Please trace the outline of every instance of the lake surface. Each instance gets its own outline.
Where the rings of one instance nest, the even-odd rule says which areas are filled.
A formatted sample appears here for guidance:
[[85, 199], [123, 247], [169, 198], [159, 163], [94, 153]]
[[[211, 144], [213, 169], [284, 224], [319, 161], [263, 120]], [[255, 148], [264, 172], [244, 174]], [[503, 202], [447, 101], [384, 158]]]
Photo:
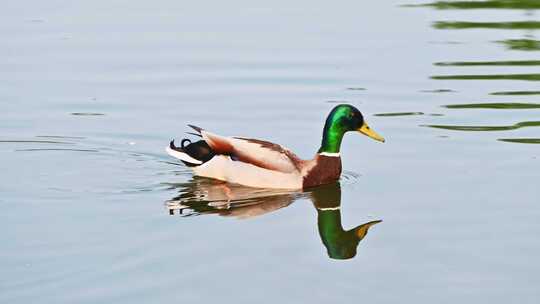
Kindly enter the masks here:
[[[24, 1], [4, 3], [0, 16], [0, 113], [0, 244], [0, 303], [397, 303], [538, 303], [540, 296], [539, 189], [540, 166], [540, 22], [538, 1], [439, 2], [429, 6], [413, 6], [419, 1], [385, 1], [329, 3], [275, 1], [265, 7], [252, 2], [104, 1], [79, 2], [65, 1]], [[341, 153], [345, 171], [341, 183], [304, 193], [252, 190], [193, 177], [190, 170], [166, 155], [164, 149], [171, 138], [184, 138], [188, 122], [225, 135], [239, 135], [270, 140], [285, 145], [304, 158], [311, 158], [319, 146], [324, 119], [336, 102], [357, 105], [373, 128], [387, 139], [385, 145], [356, 134], [346, 135]]]

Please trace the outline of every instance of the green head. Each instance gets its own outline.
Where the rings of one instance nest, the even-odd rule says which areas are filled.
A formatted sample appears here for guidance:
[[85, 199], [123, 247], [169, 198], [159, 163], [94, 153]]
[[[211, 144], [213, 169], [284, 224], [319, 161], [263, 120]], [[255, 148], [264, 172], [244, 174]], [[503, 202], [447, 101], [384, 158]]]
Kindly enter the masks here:
[[339, 153], [342, 139], [345, 133], [349, 131], [357, 131], [374, 139], [379, 141], [384, 142], [384, 139], [374, 131], [369, 128], [364, 119], [360, 111], [354, 106], [346, 104], [336, 105], [327, 117], [323, 132], [323, 137], [321, 147], [318, 152]]

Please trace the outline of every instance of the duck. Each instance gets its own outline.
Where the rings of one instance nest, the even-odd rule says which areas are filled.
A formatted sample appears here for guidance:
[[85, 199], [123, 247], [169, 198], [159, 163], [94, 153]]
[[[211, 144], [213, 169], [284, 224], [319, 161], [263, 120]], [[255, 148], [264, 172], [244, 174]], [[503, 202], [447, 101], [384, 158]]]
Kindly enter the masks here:
[[342, 168], [340, 149], [344, 135], [349, 132], [358, 132], [380, 142], [385, 142], [384, 138], [368, 126], [361, 112], [351, 104], [339, 104], [334, 107], [327, 116], [323, 129], [321, 145], [314, 157], [306, 160], [300, 158], [290, 150], [278, 144], [263, 140], [244, 137], [232, 137], [219, 135], [193, 125], [188, 125], [196, 132], [188, 133], [201, 138], [196, 142], [186, 138], [182, 139], [180, 146], [176, 145], [173, 139], [166, 148], [166, 152], [171, 156], [179, 160], [192, 170], [195, 176], [205, 177], [256, 188], [264, 188], [300, 190], [332, 183], [340, 179]]

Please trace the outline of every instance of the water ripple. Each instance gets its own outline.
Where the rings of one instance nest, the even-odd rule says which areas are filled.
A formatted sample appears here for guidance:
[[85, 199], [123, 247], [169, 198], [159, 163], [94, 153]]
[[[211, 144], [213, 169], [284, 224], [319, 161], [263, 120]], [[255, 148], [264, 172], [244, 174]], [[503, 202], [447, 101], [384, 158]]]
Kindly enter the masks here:
[[540, 74], [491, 74], [491, 75], [488, 74], [484, 75], [441, 75], [431, 76], [430, 79], [441, 80], [511, 80], [534, 81], [540, 81]]
[[539, 40], [531, 39], [509, 39], [505, 40], [501, 40], [495, 42], [502, 44], [507, 47], [507, 49], [513, 50], [526, 51], [539, 51], [540, 49], [540, 42]]
[[99, 150], [91, 149], [72, 149], [54, 148], [32, 148], [28, 149], [18, 149], [14, 151], [19, 151], [41, 151], [66, 151], [85, 152], [99, 152]]
[[74, 112], [72, 113], [71, 114], [71, 115], [78, 116], [103, 116], [106, 114], [94, 112]]
[[436, 66], [540, 66], [540, 60], [517, 60], [515, 61], [468, 61], [446, 62], [437, 62], [433, 64]]
[[512, 143], [531, 144], [540, 144], [540, 138], [501, 138], [503, 139], [498, 139], [499, 141]]
[[480, 131], [478, 132], [485, 131], [506, 131], [529, 127], [540, 127], [540, 121], [529, 121], [527, 122], [523, 122], [517, 123], [513, 125], [507, 126], [468, 126], [446, 125], [422, 125], [420, 126], [427, 127], [441, 129], [457, 131], [471, 131], [475, 132]]
[[85, 137], [75, 136], [71, 136], [53, 135], [39, 135], [34, 137], [39, 138], [51, 138], [68, 139], [85, 139]]
[[502, 109], [506, 110], [511, 109], [536, 109], [540, 108], [540, 104], [534, 103], [517, 103], [514, 102], [510, 103], [482, 103], [460, 104], [444, 105], [443, 107], [451, 109]]
[[434, 89], [432, 90], [422, 90], [419, 92], [426, 93], [453, 93], [457, 92], [451, 89]]
[[342, 173], [340, 180], [343, 186], [344, 185], [345, 186], [355, 184], [359, 179], [361, 175], [355, 172], [347, 170], [344, 170]]
[[535, 30], [540, 29], [540, 21], [524, 21], [502, 22], [478, 22], [456, 21], [438, 21], [433, 24], [433, 27], [437, 29], [509, 29], [507, 30], [524, 29]]
[[71, 145], [76, 143], [70, 142], [57, 141], [43, 140], [0, 140], [0, 143], [28, 143], [47, 144], [64, 144]]
[[476, 9], [540, 9], [540, 3], [536, 0], [487, 0], [485, 1], [436, 1], [431, 3], [415, 5], [408, 5], [408, 7], [419, 7], [423, 6], [427, 7], [431, 7], [442, 10], [459, 9], [463, 10]]
[[373, 116], [385, 117], [404, 116], [415, 116], [424, 115], [424, 113], [422, 112], [393, 112], [389, 113], [383, 113], [373, 114]]
[[499, 92], [494, 92], [490, 93], [490, 95], [505, 96], [511, 96], [518, 95], [516, 96], [527, 95], [540, 95], [540, 91], [501, 91]]

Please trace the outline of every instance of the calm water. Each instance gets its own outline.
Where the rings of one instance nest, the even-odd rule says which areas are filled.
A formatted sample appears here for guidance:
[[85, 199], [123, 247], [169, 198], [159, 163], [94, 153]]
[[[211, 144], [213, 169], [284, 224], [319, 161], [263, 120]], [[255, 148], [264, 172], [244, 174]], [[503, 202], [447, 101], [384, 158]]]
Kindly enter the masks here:
[[[540, 164], [540, 22], [538, 1], [487, 1], [478, 5], [464, 2], [417, 7], [415, 1], [351, 1], [338, 4], [278, 1], [265, 8], [252, 2], [102, 1], [79, 3], [68, 1], [24, 1], [3, 3], [0, 21], [0, 160], [0, 244], [0, 303], [312, 303], [399, 303], [538, 303], [540, 296], [539, 190]], [[384, 145], [355, 134], [346, 136], [342, 150], [345, 173], [340, 183], [302, 194], [249, 189], [191, 177], [190, 171], [167, 156], [163, 150], [171, 138], [182, 138], [189, 122], [226, 135], [241, 135], [279, 142], [307, 158], [318, 149], [324, 118], [336, 102], [352, 103], [362, 110], [371, 126], [388, 140]]]

